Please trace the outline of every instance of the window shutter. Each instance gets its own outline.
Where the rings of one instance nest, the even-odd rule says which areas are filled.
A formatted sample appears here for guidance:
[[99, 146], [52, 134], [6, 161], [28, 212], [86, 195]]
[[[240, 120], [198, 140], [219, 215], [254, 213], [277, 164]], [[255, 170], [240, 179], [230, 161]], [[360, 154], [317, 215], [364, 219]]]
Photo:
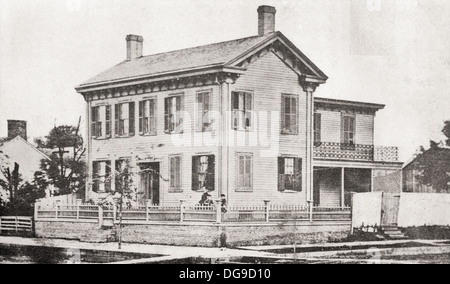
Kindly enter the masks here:
[[165, 98], [164, 103], [164, 108], [165, 124], [165, 128], [164, 128], [166, 132], [168, 132], [170, 131], [169, 127], [170, 123], [169, 118], [169, 108], [170, 98]]
[[246, 129], [252, 127], [252, 94], [250, 93], [245, 93], [245, 123], [244, 125]]
[[107, 138], [111, 137], [112, 128], [111, 123], [111, 107], [112, 106], [108, 105], [106, 106], [105, 107], [105, 133]]
[[174, 191], [173, 190], [175, 186], [175, 169], [176, 171], [175, 162], [175, 157], [169, 157], [169, 172], [170, 177], [169, 184], [170, 190]]
[[284, 173], [284, 158], [282, 157], [278, 157], [278, 190], [280, 191], [284, 191], [285, 178]]
[[211, 102], [210, 93], [204, 93], [203, 110], [202, 129], [203, 131], [207, 129], [206, 128], [210, 127], [211, 123], [210, 111], [211, 107]]
[[213, 155], [209, 155], [208, 158], [208, 166], [206, 178], [206, 186], [209, 190], [214, 191], [215, 189], [215, 156]]
[[176, 115], [177, 119], [175, 123], [176, 123], [175, 127], [177, 133], [181, 133], [183, 130], [183, 118], [182, 114], [184, 110], [183, 105], [183, 97], [181, 96], [175, 98], [176, 102]]
[[98, 192], [99, 188], [99, 175], [98, 177], [99, 169], [99, 162], [94, 161], [92, 164], [92, 189], [94, 192]]
[[120, 104], [116, 104], [115, 107], [115, 136], [119, 136], [119, 125], [120, 109]]
[[139, 104], [139, 134], [143, 134], [144, 132], [143, 126], [144, 124], [144, 113], [145, 101], [140, 101]]
[[284, 133], [285, 133], [286, 126], [285, 128], [286, 122], [286, 118], [285, 120], [286, 113], [285, 109], [286, 105], [286, 101], [285, 103], [286, 97], [282, 95], [281, 100], [281, 132]]
[[91, 136], [95, 138], [96, 136], [97, 138], [97, 134], [96, 125], [97, 115], [98, 107], [92, 107], [91, 110]]
[[314, 142], [318, 142], [317, 143], [321, 142], [321, 113], [315, 113], [314, 116]]
[[203, 97], [203, 93], [198, 93], [197, 96], [197, 119], [196, 130], [198, 131], [202, 131], [203, 129], [203, 112], [204, 106]]
[[295, 97], [291, 97], [291, 119], [292, 129], [291, 133], [298, 133], [298, 114], [297, 116], [298, 110], [298, 99]]
[[177, 191], [182, 191], [181, 186], [181, 157], [177, 156], [179, 157], [176, 157], [176, 183], [175, 188], [176, 186]]
[[149, 103], [149, 121], [150, 119], [149, 126], [149, 133], [154, 134], [156, 134], [156, 115], [155, 111], [156, 107], [156, 99], [151, 99]]
[[192, 190], [194, 191], [198, 191], [199, 189], [199, 180], [198, 173], [200, 158], [199, 156], [193, 156], [192, 159]]
[[134, 136], [135, 134], [135, 102], [130, 102], [129, 105], [129, 136]]
[[237, 92], [232, 92], [231, 101], [232, 111], [231, 120], [232, 118], [231, 124], [233, 129], [236, 130], [238, 129], [238, 125], [239, 101], [239, 97], [238, 99], [239, 93]]
[[294, 188], [292, 188], [296, 191], [302, 191], [302, 159], [298, 158], [295, 158], [294, 161]]
[[106, 163], [105, 161], [105, 191], [107, 192], [111, 191], [111, 178], [110, 180], [111, 172], [111, 161], [107, 161]]

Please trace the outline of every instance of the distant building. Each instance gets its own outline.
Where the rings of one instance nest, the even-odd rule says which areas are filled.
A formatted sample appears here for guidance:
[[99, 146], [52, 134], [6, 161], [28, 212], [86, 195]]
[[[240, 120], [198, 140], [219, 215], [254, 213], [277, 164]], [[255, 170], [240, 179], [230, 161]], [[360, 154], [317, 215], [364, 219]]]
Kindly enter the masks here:
[[439, 163], [448, 165], [447, 173], [450, 177], [450, 147], [441, 146], [437, 148], [431, 148], [427, 150], [422, 153], [417, 155], [405, 164], [402, 170], [403, 180], [403, 191], [406, 192], [429, 193], [450, 193], [450, 184], [447, 184], [447, 188], [446, 192], [441, 190], [437, 190], [430, 185], [424, 184], [419, 177], [421, 176], [424, 170], [425, 163]]
[[19, 166], [19, 172], [23, 181], [23, 182], [32, 181], [34, 177], [34, 173], [40, 170], [41, 159], [46, 159], [51, 160], [48, 156], [26, 140], [26, 135], [27, 131], [26, 126], [26, 121], [8, 120], [8, 138], [0, 138], [0, 151], [9, 158], [9, 161], [13, 166], [16, 162]]

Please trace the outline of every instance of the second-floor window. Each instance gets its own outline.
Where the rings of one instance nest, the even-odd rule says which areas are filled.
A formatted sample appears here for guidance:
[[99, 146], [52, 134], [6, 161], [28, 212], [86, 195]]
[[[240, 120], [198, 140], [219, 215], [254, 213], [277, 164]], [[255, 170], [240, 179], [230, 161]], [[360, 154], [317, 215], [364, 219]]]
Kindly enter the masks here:
[[252, 126], [253, 97], [252, 93], [239, 91], [240, 92], [232, 92], [231, 104], [232, 108], [232, 128], [235, 130], [251, 130]]
[[210, 113], [211, 109], [211, 93], [208, 91], [202, 91], [204, 92], [199, 92], [198, 91], [196, 100], [197, 104], [197, 114], [196, 127], [196, 131], [203, 132], [212, 130], [211, 129], [211, 117]]
[[182, 192], [181, 175], [181, 156], [170, 156], [169, 159], [169, 192]]
[[201, 191], [205, 190], [212, 191], [215, 189], [215, 155], [203, 155], [201, 156], [192, 156], [192, 190], [197, 191]]
[[291, 95], [283, 94], [282, 97], [282, 133], [287, 134], [298, 134], [298, 99], [296, 95]]
[[107, 138], [111, 137], [111, 108], [110, 104], [105, 106], [95, 106], [91, 108], [91, 134], [93, 138]]
[[92, 190], [95, 192], [109, 192], [111, 189], [111, 161], [94, 161], [92, 165], [93, 165], [92, 174]]
[[139, 102], [139, 133], [143, 135], [156, 135], [156, 99], [150, 99]]
[[183, 120], [182, 116], [183, 106], [183, 99], [181, 95], [176, 96], [172, 96], [165, 98], [165, 133], [181, 133], [183, 130]]
[[318, 112], [314, 113], [314, 143], [319, 144], [321, 141], [321, 113], [316, 113]]
[[120, 103], [115, 105], [115, 136], [118, 137], [129, 136], [133, 136], [135, 132], [135, 102], [128, 102], [126, 103]]
[[346, 145], [354, 145], [355, 143], [355, 117], [356, 116], [352, 115], [343, 114], [341, 120], [341, 142]]
[[236, 190], [239, 191], [244, 191], [249, 192], [253, 190], [253, 157], [251, 154], [239, 153], [237, 156], [237, 186]]
[[302, 191], [302, 176], [301, 171], [302, 165], [302, 161], [300, 158], [290, 157], [278, 157], [278, 187], [279, 191]]

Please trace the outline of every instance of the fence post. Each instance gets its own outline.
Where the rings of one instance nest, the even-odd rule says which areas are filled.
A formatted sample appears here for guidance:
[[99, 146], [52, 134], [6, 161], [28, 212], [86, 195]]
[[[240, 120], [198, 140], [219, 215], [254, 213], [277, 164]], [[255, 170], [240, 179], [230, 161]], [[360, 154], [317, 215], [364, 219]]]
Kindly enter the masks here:
[[38, 204], [40, 203], [36, 202], [34, 204], [34, 219], [37, 220], [38, 218], [38, 207], [39, 205]]
[[216, 212], [216, 221], [217, 223], [221, 223], [221, 201], [220, 199], [215, 201], [216, 207], [215, 206]]
[[146, 208], [146, 220], [148, 223], [149, 219], [149, 202], [151, 201], [147, 200], [146, 204], [145, 202]]
[[313, 201], [308, 201], [309, 211], [309, 217], [311, 224], [313, 221]]
[[98, 220], [99, 226], [100, 228], [103, 224], [103, 208], [100, 206], [98, 206]]
[[265, 215], [266, 222], [269, 222], [269, 213], [270, 207], [269, 209], [270, 200], [264, 200], [265, 206], [265, 213], [266, 217]]
[[56, 205], [55, 208], [55, 218], [58, 219], [58, 209], [59, 205]]
[[113, 205], [113, 224], [115, 224], [117, 219], [117, 205], [115, 202]]
[[80, 211], [80, 206], [78, 202], [76, 205], [76, 219], [79, 220], [80, 214], [79, 215]]
[[18, 230], [18, 218], [19, 217], [15, 216], [15, 231], [17, 234]]
[[184, 200], [180, 200], [180, 222], [183, 222], [184, 216]]

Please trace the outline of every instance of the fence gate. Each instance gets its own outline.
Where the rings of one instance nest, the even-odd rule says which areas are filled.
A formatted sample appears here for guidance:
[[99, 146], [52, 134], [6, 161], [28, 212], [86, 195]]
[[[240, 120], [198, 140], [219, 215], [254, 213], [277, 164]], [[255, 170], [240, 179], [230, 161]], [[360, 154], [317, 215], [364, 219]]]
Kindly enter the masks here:
[[388, 226], [392, 225], [396, 226], [398, 222], [398, 212], [399, 208], [400, 194], [394, 193], [383, 193], [382, 200], [381, 224], [383, 226]]

